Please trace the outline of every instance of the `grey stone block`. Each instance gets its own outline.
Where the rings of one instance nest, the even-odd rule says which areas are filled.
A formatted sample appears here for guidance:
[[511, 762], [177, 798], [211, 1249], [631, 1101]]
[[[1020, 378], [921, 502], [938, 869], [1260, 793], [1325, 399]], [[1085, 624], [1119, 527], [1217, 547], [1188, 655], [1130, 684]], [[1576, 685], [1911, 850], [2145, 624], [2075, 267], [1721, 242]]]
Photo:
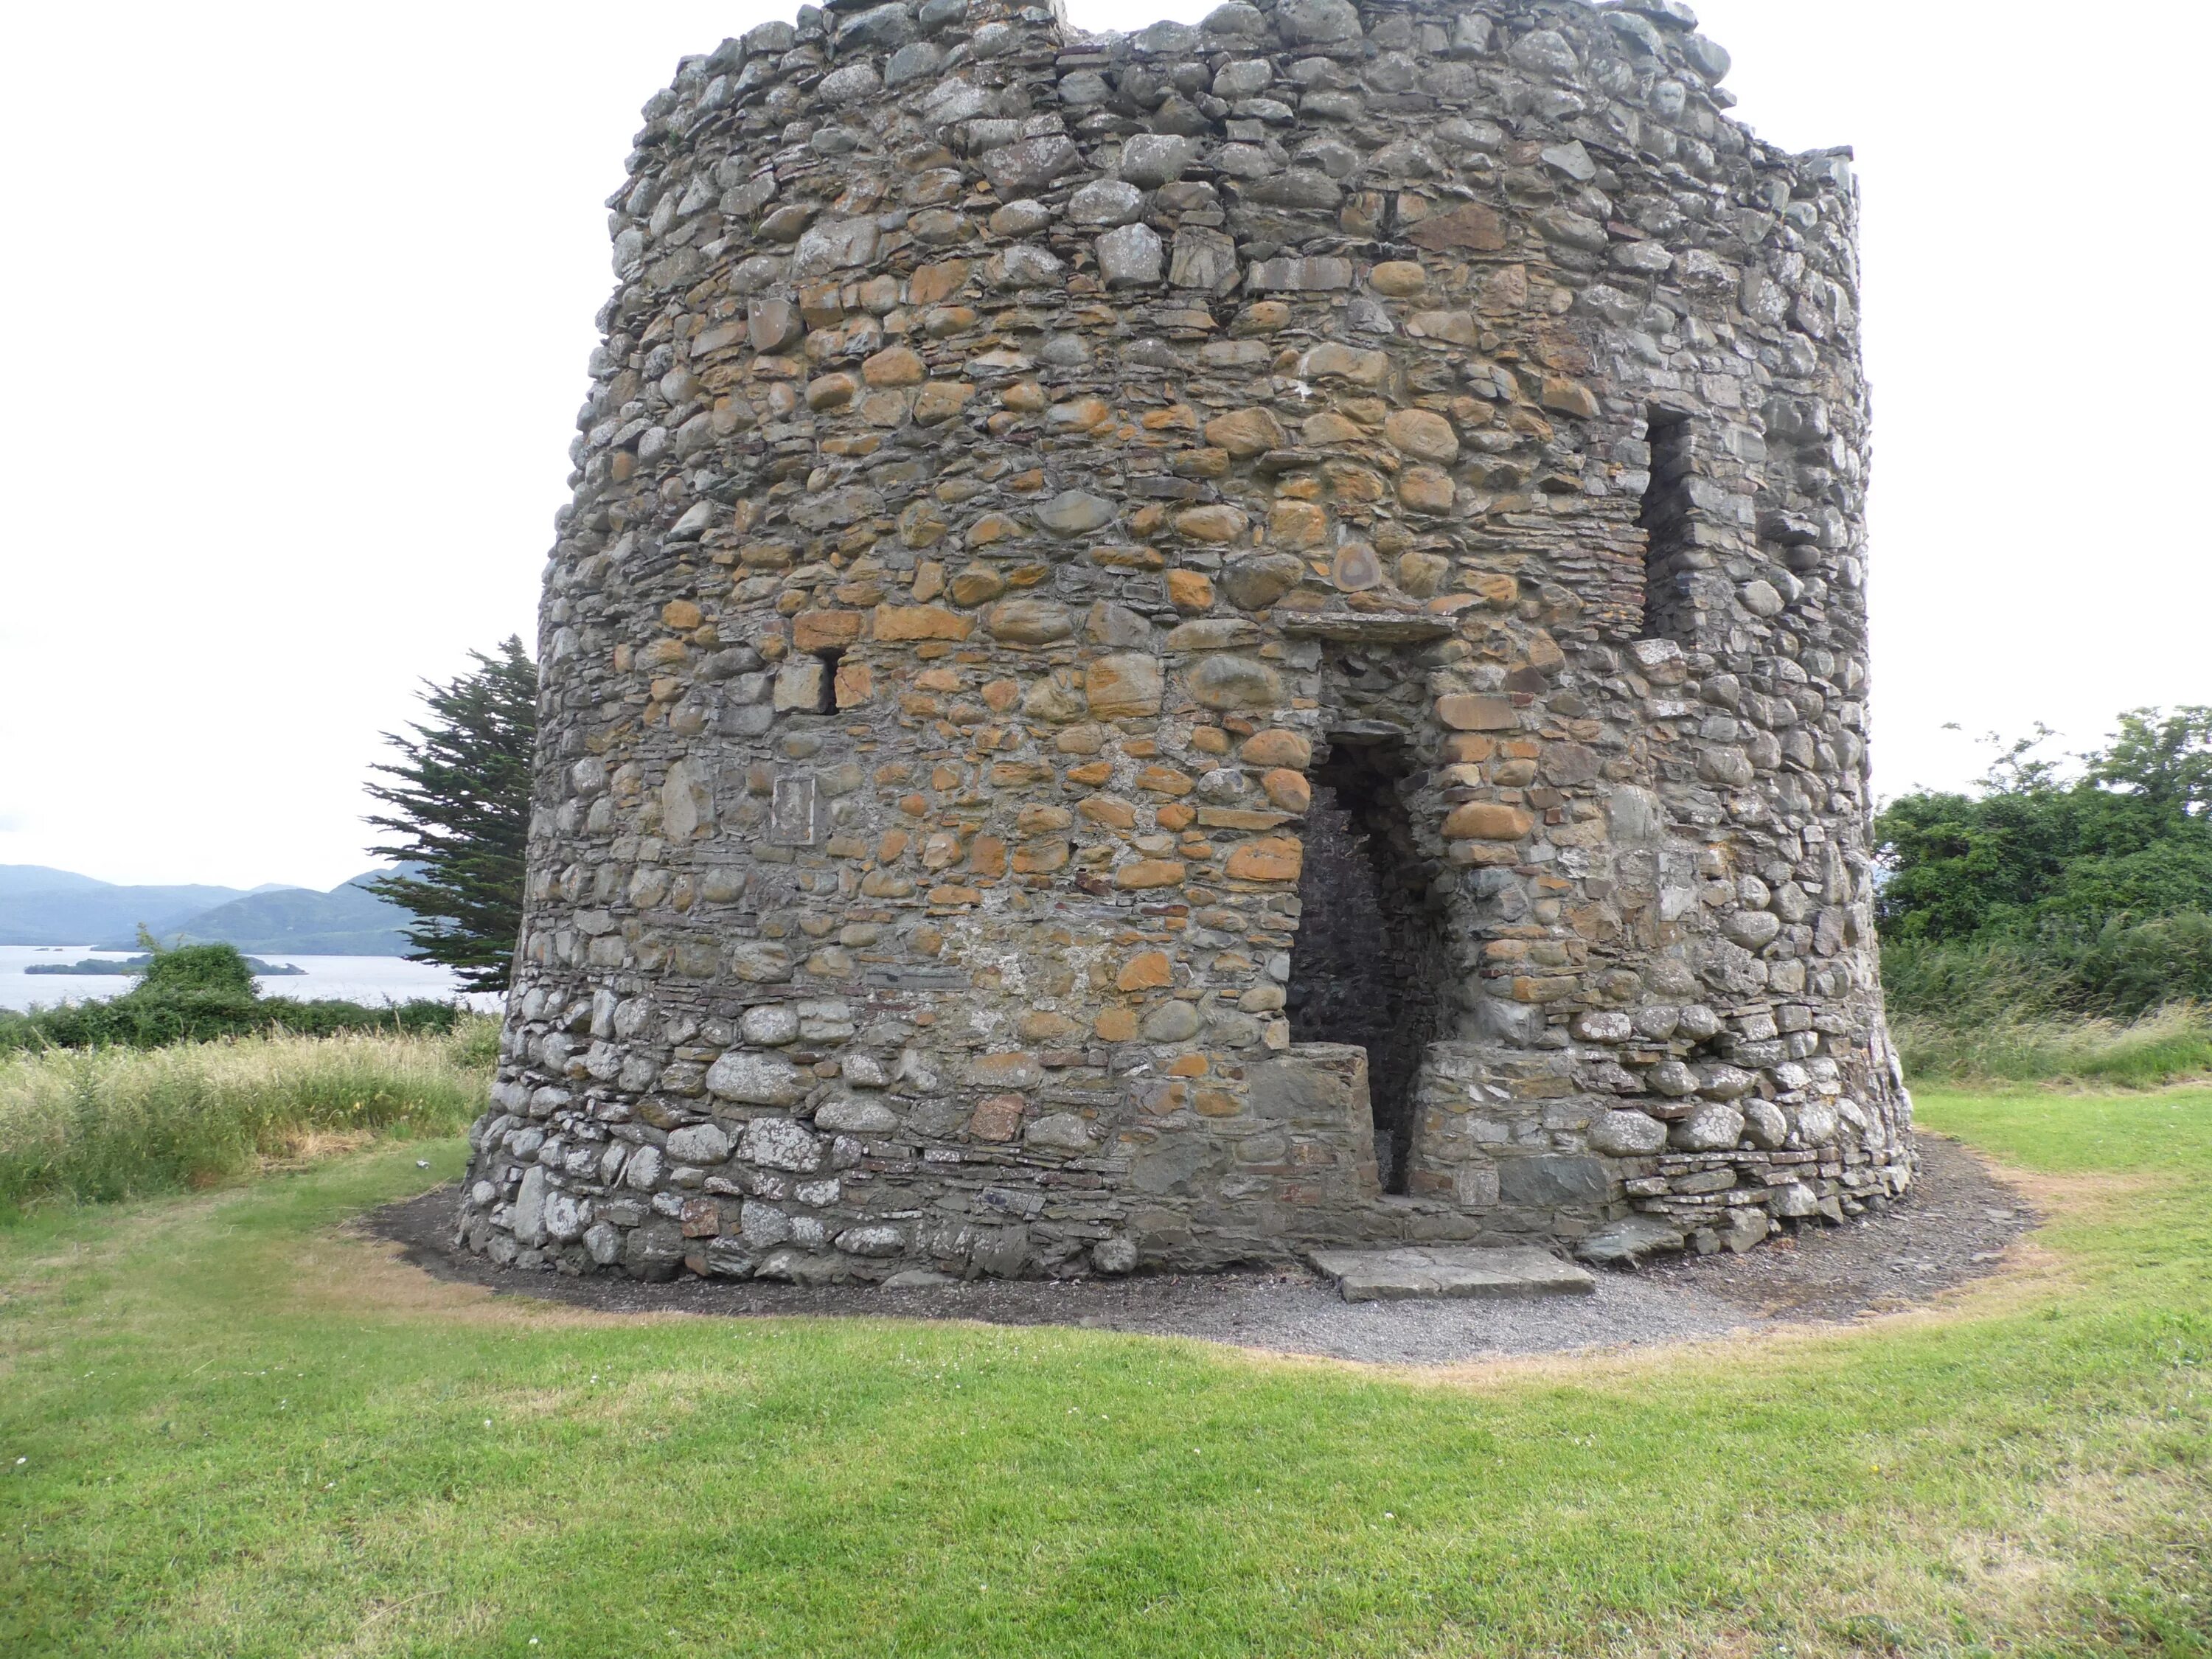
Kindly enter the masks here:
[[1592, 1294], [1596, 1283], [1588, 1272], [1535, 1247], [1493, 1248], [1429, 1246], [1376, 1249], [1322, 1249], [1310, 1253], [1316, 1269], [1336, 1282], [1345, 1299], [1351, 1302], [1416, 1298], [1488, 1298]]

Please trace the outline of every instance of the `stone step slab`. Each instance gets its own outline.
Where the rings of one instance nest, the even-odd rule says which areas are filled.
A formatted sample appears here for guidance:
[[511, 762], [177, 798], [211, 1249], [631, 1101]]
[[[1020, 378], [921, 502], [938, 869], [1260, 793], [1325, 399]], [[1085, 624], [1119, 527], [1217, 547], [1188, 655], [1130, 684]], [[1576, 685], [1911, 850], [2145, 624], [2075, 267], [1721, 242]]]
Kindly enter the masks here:
[[1502, 1298], [1594, 1293], [1596, 1281], [1589, 1272], [1535, 1247], [1431, 1246], [1314, 1250], [1309, 1257], [1318, 1272], [1336, 1283], [1346, 1302], [1418, 1298]]

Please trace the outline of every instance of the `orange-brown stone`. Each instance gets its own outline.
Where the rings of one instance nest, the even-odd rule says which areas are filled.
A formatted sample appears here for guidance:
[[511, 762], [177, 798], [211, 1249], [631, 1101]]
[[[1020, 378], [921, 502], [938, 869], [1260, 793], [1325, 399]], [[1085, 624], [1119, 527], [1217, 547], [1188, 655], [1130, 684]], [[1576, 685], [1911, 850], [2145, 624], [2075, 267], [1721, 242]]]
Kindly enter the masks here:
[[1248, 520], [1238, 508], [1224, 505], [1211, 505], [1190, 508], [1175, 515], [1175, 528], [1185, 538], [1204, 543], [1224, 544], [1243, 538]]
[[1283, 429], [1273, 414], [1264, 409], [1249, 408], [1225, 414], [1206, 422], [1203, 432], [1207, 444], [1224, 449], [1232, 459], [1249, 459], [1267, 451], [1284, 447], [1286, 441]]
[[1528, 836], [1533, 827], [1533, 818], [1526, 811], [1505, 803], [1468, 802], [1453, 809], [1445, 820], [1443, 833], [1447, 839], [1504, 842], [1517, 841]]
[[1435, 714], [1441, 723], [1455, 731], [1496, 731], [1518, 728], [1518, 714], [1509, 698], [1481, 694], [1448, 694], [1437, 699]]
[[962, 641], [969, 637], [975, 629], [975, 620], [936, 605], [898, 606], [885, 605], [875, 608], [873, 637], [878, 641]]
[[1201, 612], [1210, 608], [1215, 601], [1211, 579], [1198, 572], [1177, 569], [1167, 573], [1167, 589], [1170, 600], [1178, 610], [1188, 613]]
[[1295, 813], [1304, 813], [1310, 809], [1311, 799], [1311, 789], [1307, 779], [1299, 772], [1285, 768], [1272, 769], [1262, 775], [1261, 785], [1269, 799], [1280, 809]]
[[900, 345], [889, 347], [867, 357], [862, 363], [862, 377], [867, 385], [877, 387], [901, 387], [921, 384], [927, 375], [923, 358], [910, 348]]
[[793, 647], [801, 653], [816, 653], [824, 649], [843, 646], [860, 637], [862, 618], [858, 612], [845, 611], [806, 611], [793, 618]]
[[1170, 959], [1164, 951], [1152, 951], [1141, 953], [1126, 963], [1116, 976], [1116, 988], [1127, 992], [1164, 988], [1173, 983], [1173, 971]]
[[1497, 210], [1478, 204], [1466, 204], [1450, 211], [1428, 217], [1413, 228], [1406, 238], [1416, 246], [1433, 252], [1462, 248], [1480, 252], [1500, 252], [1508, 246], [1504, 222]]
[[951, 259], [921, 267], [915, 271], [909, 285], [909, 295], [912, 304], [925, 306], [939, 303], [958, 291], [967, 280], [970, 265], [965, 259]]
[[1295, 881], [1301, 872], [1303, 863], [1303, 843], [1296, 838], [1286, 836], [1266, 837], [1241, 844], [1231, 853], [1224, 869], [1233, 878], [1255, 881]]
[[1120, 866], [1114, 872], [1115, 885], [1127, 890], [1148, 890], [1179, 885], [1186, 879], [1187, 867], [1182, 861], [1143, 859]]
[[1065, 840], [1051, 839], [1025, 843], [1014, 850], [1012, 863], [1014, 872], [1019, 874], [1050, 874], [1064, 867], [1070, 859], [1070, 846]]
[[1264, 767], [1285, 767], [1303, 771], [1311, 765], [1312, 749], [1310, 740], [1296, 732], [1273, 726], [1255, 732], [1242, 744], [1240, 757], [1250, 764]]
[[1155, 764], [1140, 769], [1135, 781], [1138, 787], [1149, 792], [1178, 797], [1188, 794], [1194, 787], [1192, 779], [1173, 768]]
[[1011, 1140], [1019, 1130], [1026, 1103], [1022, 1095], [1001, 1094], [986, 1097], [979, 1102], [970, 1117], [969, 1129], [972, 1137], [986, 1142], [1000, 1143]]

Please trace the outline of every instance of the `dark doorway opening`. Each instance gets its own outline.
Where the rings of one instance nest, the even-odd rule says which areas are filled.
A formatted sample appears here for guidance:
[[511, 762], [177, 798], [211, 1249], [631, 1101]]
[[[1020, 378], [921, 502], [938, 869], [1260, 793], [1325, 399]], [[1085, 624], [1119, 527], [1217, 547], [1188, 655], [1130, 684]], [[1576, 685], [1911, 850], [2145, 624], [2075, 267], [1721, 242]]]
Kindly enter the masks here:
[[1404, 796], [1417, 781], [1402, 739], [1352, 739], [1334, 735], [1328, 757], [1315, 771], [1300, 887], [1301, 913], [1286, 994], [1293, 1041], [1355, 1044], [1367, 1048], [1378, 1170], [1385, 1193], [1405, 1193], [1415, 1121], [1414, 1088], [1425, 1046], [1448, 1035], [1452, 1024], [1454, 972], [1441, 899], [1433, 896], [1435, 871], [1415, 842]]

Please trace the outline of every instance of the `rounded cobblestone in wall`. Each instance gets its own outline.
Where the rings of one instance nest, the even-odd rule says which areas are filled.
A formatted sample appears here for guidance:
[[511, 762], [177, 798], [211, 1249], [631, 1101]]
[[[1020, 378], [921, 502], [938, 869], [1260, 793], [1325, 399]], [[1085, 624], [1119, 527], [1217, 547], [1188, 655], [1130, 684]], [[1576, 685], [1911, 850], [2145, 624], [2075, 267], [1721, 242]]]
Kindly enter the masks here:
[[[478, 1123], [459, 1224], [469, 1247], [525, 1267], [841, 1280], [903, 1271], [1066, 1274], [1282, 1260], [1317, 1243], [1548, 1237], [1586, 1250], [1735, 1247], [1896, 1195], [1911, 1177], [1911, 1109], [1882, 1022], [1872, 930], [1865, 734], [1865, 390], [1857, 360], [1856, 204], [1846, 154], [1783, 155], [1729, 119], [1725, 56], [1677, 1], [1224, 4], [1203, 22], [1092, 38], [1005, 0], [890, 0], [769, 22], [683, 64], [650, 103], [611, 214], [614, 275], [543, 600], [541, 726], [524, 933], [491, 1109]], [[1370, 1044], [1302, 1041], [1312, 964], [1358, 946], [1420, 965], [1420, 1029]], [[1388, 929], [1344, 911], [1345, 824], [1392, 842]]]

